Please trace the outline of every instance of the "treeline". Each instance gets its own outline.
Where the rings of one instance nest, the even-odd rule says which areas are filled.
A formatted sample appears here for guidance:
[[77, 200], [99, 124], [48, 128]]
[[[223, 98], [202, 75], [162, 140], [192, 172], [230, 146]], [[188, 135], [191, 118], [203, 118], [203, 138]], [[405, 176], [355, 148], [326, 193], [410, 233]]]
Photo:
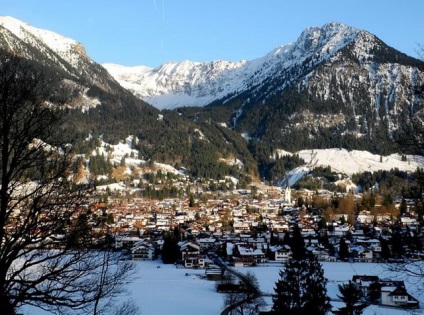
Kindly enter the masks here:
[[161, 187], [157, 187], [154, 185], [147, 184], [149, 185], [143, 185], [141, 191], [142, 196], [146, 198], [153, 199], [162, 200], [168, 198], [182, 198], [185, 194], [185, 190], [181, 188], [179, 188], [173, 185], [166, 185]]
[[273, 146], [261, 141], [251, 140], [249, 143], [248, 147], [253, 156], [258, 164], [259, 174], [261, 178], [270, 181], [274, 182], [284, 177], [287, 172], [305, 163], [306, 162], [296, 154], [292, 155], [289, 154], [280, 156]]
[[[103, 94], [103, 99], [107, 102], [84, 113], [79, 110], [68, 110], [66, 127], [70, 135], [75, 151], [84, 154], [90, 154], [99, 144], [100, 137], [107, 143], [115, 144], [133, 134], [137, 140], [133, 142], [132, 148], [139, 151], [139, 157], [144, 160], [151, 160], [169, 164], [175, 167], [185, 166], [192, 177], [220, 179], [229, 176], [242, 177], [241, 173], [257, 176], [257, 166], [256, 162], [248, 150], [246, 141], [237, 133], [214, 122], [206, 121], [193, 121], [175, 111], [163, 111], [159, 114], [156, 110], [148, 108], [144, 110], [143, 106], [128, 98], [129, 103], [125, 104], [126, 98], [120, 100], [121, 107], [111, 104], [115, 98]], [[219, 159], [242, 161], [236, 166], [227, 164]], [[94, 169], [106, 169], [102, 165]], [[93, 160], [95, 164], [99, 164], [97, 160]]]
[[89, 163], [89, 167], [90, 173], [97, 176], [101, 175], [105, 175], [107, 176], [111, 174], [113, 169], [113, 167], [108, 157], [106, 157], [102, 154], [100, 155], [97, 151], [97, 154], [95, 155], [90, 156]]
[[407, 186], [408, 182], [410, 182], [411, 176], [406, 172], [395, 168], [388, 171], [386, 170], [380, 170], [372, 172], [366, 171], [361, 173], [353, 174], [352, 177], [352, 182], [361, 187], [363, 191], [367, 191], [373, 188], [378, 190], [383, 189], [395, 189], [399, 191]]
[[330, 166], [318, 166], [313, 169], [308, 176], [306, 176], [295, 183], [292, 187], [298, 190], [302, 189], [306, 189], [314, 191], [321, 189], [329, 190], [330, 191], [345, 192], [347, 188], [340, 186], [336, 185], [336, 181], [340, 179], [339, 174], [333, 171]]

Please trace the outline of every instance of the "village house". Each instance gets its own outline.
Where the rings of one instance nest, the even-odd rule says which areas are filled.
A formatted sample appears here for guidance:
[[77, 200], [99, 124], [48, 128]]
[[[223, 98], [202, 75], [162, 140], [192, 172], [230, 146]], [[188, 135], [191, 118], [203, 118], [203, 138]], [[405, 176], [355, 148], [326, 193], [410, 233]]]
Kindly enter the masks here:
[[190, 241], [186, 241], [179, 244], [180, 248], [181, 257], [184, 261], [184, 257], [186, 256], [190, 256], [199, 255], [200, 253], [200, 245], [194, 242]]
[[134, 260], [152, 260], [156, 259], [155, 252], [156, 254], [156, 249], [154, 245], [150, 242], [145, 240], [141, 240], [133, 245], [131, 249], [131, 258]]
[[331, 256], [329, 253], [323, 246], [319, 245], [312, 245], [314, 246], [309, 246], [305, 249], [307, 250], [316, 256], [317, 260], [320, 261], [327, 261], [325, 262], [332, 261], [336, 261], [336, 257], [335, 256]]
[[185, 255], [183, 259], [184, 263], [184, 267], [186, 268], [201, 269], [205, 268], [206, 264], [205, 260], [206, 256], [205, 255], [195, 254], [187, 254], [189, 255]]
[[119, 234], [115, 236], [115, 241], [114, 245], [115, 249], [128, 248], [129, 248], [133, 247], [136, 243], [140, 241], [142, 239], [138, 236], [122, 234]]
[[352, 277], [352, 281], [358, 289], [360, 289], [365, 297], [366, 297], [370, 296], [370, 292], [372, 289], [372, 284], [378, 283], [379, 279], [379, 277], [378, 276], [370, 275], [355, 275]]
[[353, 256], [354, 262], [373, 262], [374, 260], [373, 251], [362, 246], [358, 245], [354, 246], [351, 246], [351, 252]]
[[408, 293], [404, 285], [388, 285], [381, 287], [381, 305], [411, 309], [415, 309], [419, 308], [419, 304], [418, 300]]
[[410, 295], [407, 291], [405, 286], [404, 281], [399, 280], [381, 279], [377, 276], [363, 275], [354, 275], [352, 278], [352, 282], [363, 292], [365, 297], [370, 300], [370, 297], [373, 291], [377, 288], [379, 291], [377, 295], [378, 297], [377, 303], [381, 306], [411, 309], [419, 309], [419, 303], [417, 299]]
[[291, 259], [292, 255], [292, 251], [289, 245], [277, 245], [275, 246], [270, 247], [270, 253], [272, 253], [271, 258], [273, 260], [279, 262], [285, 263], [289, 261]]
[[255, 265], [266, 261], [266, 257], [264, 251], [255, 247], [250, 244], [242, 243], [238, 244], [235, 244], [234, 248], [233, 249], [233, 259], [235, 264], [237, 263], [238, 265], [242, 264], [243, 266], [250, 265]]
[[205, 268], [206, 264], [206, 256], [202, 254], [201, 253], [201, 247], [197, 242], [189, 241], [179, 242], [181, 257], [181, 261], [185, 268]]
[[233, 230], [235, 234], [239, 233], [248, 232], [250, 231], [250, 224], [248, 222], [240, 221], [236, 221], [238, 222], [234, 222], [233, 226]]
[[217, 240], [216, 239], [212, 237], [207, 237], [209, 238], [199, 238], [197, 239], [197, 243], [198, 243], [202, 252], [207, 251], [205, 250], [210, 249], [214, 248], [214, 246], [218, 244]]

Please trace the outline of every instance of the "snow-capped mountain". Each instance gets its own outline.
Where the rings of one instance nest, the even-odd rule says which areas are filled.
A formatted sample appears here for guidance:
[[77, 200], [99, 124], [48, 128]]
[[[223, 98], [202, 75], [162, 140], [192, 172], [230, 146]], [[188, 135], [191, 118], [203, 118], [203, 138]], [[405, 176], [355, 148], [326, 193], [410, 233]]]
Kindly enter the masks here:
[[50, 54], [50, 58], [60, 62], [59, 57], [70, 63], [73, 67], [77, 67], [81, 59], [86, 59], [92, 63], [86, 54], [84, 47], [77, 41], [53, 32], [36, 28], [26, 23], [20, 21], [12, 17], [7, 16], [5, 17], [0, 17], [1, 32], [9, 46], [10, 49], [20, 54], [23, 51], [15, 49], [21, 47], [12, 43], [17, 40], [14, 37], [28, 44], [30, 43], [41, 51], [49, 55], [50, 50], [59, 56], [57, 56]]
[[86, 53], [85, 49], [82, 44], [74, 40], [50, 31], [37, 28], [11, 17], [0, 17], [0, 49], [9, 53], [14, 53], [48, 69], [50, 76], [54, 77], [55, 81], [73, 91], [73, 97], [68, 106], [76, 106], [85, 110], [89, 108], [95, 107], [102, 103], [101, 99], [94, 93], [90, 93], [93, 88], [102, 90], [103, 92], [112, 94], [121, 93], [125, 93], [122, 88], [104, 68], [92, 60]]
[[[93, 61], [77, 41], [49, 31], [36, 28], [10, 17], [0, 17], [0, 53], [16, 53], [42, 67], [54, 82], [71, 89], [69, 107], [79, 109], [69, 112], [68, 126], [72, 131], [72, 136], [85, 139], [88, 134], [102, 135], [112, 143], [133, 133], [139, 140], [138, 149], [145, 159], [152, 158], [162, 162], [177, 162], [195, 165], [196, 160], [216, 155], [223, 159], [240, 159], [250, 169], [255, 169], [255, 159], [261, 158], [261, 147], [255, 148], [254, 141], [249, 143], [241, 138], [255, 140], [271, 150], [280, 149], [295, 152], [305, 149], [343, 148], [351, 150], [366, 150], [384, 156], [398, 151], [392, 144], [402, 128], [417, 114], [423, 112], [423, 96], [415, 93], [415, 88], [424, 86], [424, 63], [390, 48], [372, 34], [340, 23], [332, 23], [319, 27], [307, 28], [294, 43], [277, 47], [263, 57], [248, 61], [233, 62], [217, 61], [206, 63], [193, 62], [167, 63], [154, 69], [141, 66], [129, 68], [110, 64], [102, 66]], [[141, 100], [146, 101], [160, 109], [178, 108], [178, 111], [159, 111]], [[186, 106], [197, 106], [195, 111]]]
[[[253, 94], [268, 93], [267, 98], [298, 82], [299, 88], [304, 89], [308, 84], [313, 89], [319, 89], [319, 97], [328, 99], [330, 94], [329, 87], [319, 85], [322, 80], [322, 73], [318, 74], [314, 68], [321, 63], [329, 65], [341, 62], [341, 53], [343, 49], [349, 46], [351, 55], [361, 66], [361, 83], [368, 80], [374, 102], [378, 97], [379, 91], [387, 88], [391, 89], [392, 96], [396, 96], [393, 89], [405, 74], [413, 84], [422, 79], [422, 74], [412, 68], [396, 63], [380, 65], [373, 60], [376, 46], [383, 45], [375, 36], [365, 31], [350, 27], [340, 23], [329, 23], [320, 28], [316, 27], [306, 28], [295, 43], [279, 46], [263, 57], [254, 60], [237, 62], [215, 61], [207, 63], [185, 61], [177, 63], [166, 63], [155, 69], [144, 67], [127, 67], [111, 64], [103, 65], [123, 87], [127, 88], [139, 97], [160, 109], [187, 106], [203, 106], [219, 99], [233, 98], [249, 89]], [[344, 69], [346, 64], [340, 63], [336, 72], [347, 73], [350, 69]], [[262, 90], [266, 84], [266, 90]]]
[[[424, 108], [422, 96], [415, 93], [416, 88], [424, 85], [424, 63], [406, 55], [388, 46], [371, 33], [339, 23], [333, 22], [320, 27], [311, 27], [304, 30], [295, 43], [279, 46], [263, 57], [249, 61], [232, 62], [218, 61], [207, 63], [190, 62], [168, 63], [154, 69], [143, 67], [128, 68], [109, 64], [104, 65], [122, 86], [159, 109], [168, 109], [189, 106], [208, 106], [209, 111], [203, 113], [204, 119], [208, 118], [215, 105], [220, 108], [215, 111], [222, 111], [222, 105], [232, 109], [232, 114], [226, 117], [218, 116], [228, 125], [249, 137], [268, 141], [290, 150], [297, 150], [310, 147], [325, 147], [344, 146], [353, 149], [359, 147], [376, 152], [384, 147], [382, 153], [387, 153], [385, 146], [395, 138], [406, 123]], [[203, 112], [197, 110], [199, 118]]]
[[215, 100], [223, 97], [239, 89], [241, 90], [245, 88], [247, 83], [245, 79], [251, 71], [246, 61], [236, 62], [217, 61], [206, 63], [185, 61], [177, 63], [173, 62], [164, 64], [159, 67], [154, 69], [142, 66], [136, 67], [129, 67], [113, 64], [102, 64], [122, 86], [147, 102], [160, 109], [169, 109], [184, 106], [203, 106]]

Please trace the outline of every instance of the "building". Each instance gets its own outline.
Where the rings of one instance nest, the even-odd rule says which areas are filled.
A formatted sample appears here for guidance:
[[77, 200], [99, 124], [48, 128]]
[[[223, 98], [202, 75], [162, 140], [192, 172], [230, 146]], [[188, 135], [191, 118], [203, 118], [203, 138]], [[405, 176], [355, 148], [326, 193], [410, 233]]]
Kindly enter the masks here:
[[356, 275], [352, 277], [352, 282], [363, 292], [365, 297], [370, 300], [371, 295], [375, 289], [379, 287], [377, 296], [380, 296], [378, 300], [378, 304], [382, 306], [401, 308], [412, 309], [419, 309], [419, 301], [412, 296], [408, 293], [405, 286], [404, 281], [399, 280], [381, 279], [377, 276], [361, 275]]
[[155, 255], [156, 251], [155, 246], [151, 243], [147, 241], [142, 240], [136, 243], [135, 243], [131, 249], [131, 258], [134, 260], [153, 260], [156, 258]]
[[188, 255], [185, 255], [183, 259], [184, 263], [184, 267], [187, 268], [201, 269], [205, 268], [205, 255], [201, 255], [197, 254], [198, 255], [192, 254]]
[[270, 252], [274, 255], [274, 260], [280, 262], [286, 262], [290, 260], [292, 256], [292, 252], [290, 246], [286, 245], [278, 245], [270, 248]]

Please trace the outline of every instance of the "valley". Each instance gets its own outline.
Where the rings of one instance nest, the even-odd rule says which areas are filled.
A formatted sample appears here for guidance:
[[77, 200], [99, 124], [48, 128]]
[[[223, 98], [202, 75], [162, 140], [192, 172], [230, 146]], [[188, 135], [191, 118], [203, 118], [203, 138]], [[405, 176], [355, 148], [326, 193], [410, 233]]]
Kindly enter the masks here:
[[[278, 46], [265, 55], [252, 60], [203, 62], [187, 61], [165, 63], [156, 68], [98, 64], [78, 41], [47, 30], [42, 30], [11, 17], [0, 17], [0, 132], [1, 136], [0, 235], [0, 269], [4, 274], [0, 307], [7, 305], [11, 314], [24, 304], [24, 312], [36, 314], [20, 297], [28, 293], [30, 297], [50, 293], [48, 300], [32, 301], [33, 307], [57, 304], [57, 312], [74, 307], [73, 298], [89, 287], [88, 299], [81, 293], [78, 307], [107, 307], [104, 296], [123, 300], [122, 285], [130, 290], [136, 306], [150, 314], [169, 313], [172, 302], [180, 308], [189, 294], [193, 301], [186, 306], [185, 313], [216, 313], [222, 300], [212, 284], [230, 280], [215, 262], [220, 261], [242, 272], [251, 268], [258, 278], [262, 291], [267, 293], [267, 311], [271, 304], [269, 297], [279, 269], [310, 254], [322, 264], [329, 279], [328, 290], [336, 308], [337, 284], [346, 283], [356, 274], [382, 275], [389, 266], [400, 266], [402, 272], [389, 276], [410, 279], [406, 267], [421, 266], [424, 255], [424, 194], [423, 97], [424, 63], [389, 46], [369, 32], [337, 22], [306, 28], [293, 43]], [[366, 314], [386, 314], [386, 307], [393, 307], [395, 313], [403, 314], [405, 308], [419, 309], [422, 298], [406, 294], [406, 288], [415, 294], [423, 293], [423, 287], [382, 280], [382, 288]], [[138, 278], [126, 278], [134, 265]], [[110, 270], [119, 274], [115, 278], [109, 275]], [[105, 255], [104, 261], [99, 261], [98, 253]], [[382, 298], [395, 295], [394, 301]], [[129, 266], [120, 274], [120, 266]], [[55, 290], [53, 283], [63, 285]]]

